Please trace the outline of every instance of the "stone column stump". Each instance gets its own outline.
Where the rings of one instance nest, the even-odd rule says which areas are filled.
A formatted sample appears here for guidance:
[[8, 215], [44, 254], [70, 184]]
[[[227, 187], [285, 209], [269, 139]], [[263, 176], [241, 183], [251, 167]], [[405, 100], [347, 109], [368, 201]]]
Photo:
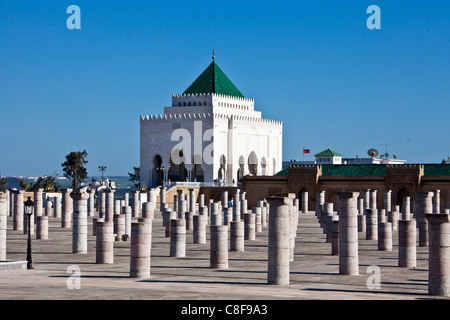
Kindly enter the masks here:
[[244, 221], [234, 221], [230, 222], [230, 251], [244, 251], [244, 232], [245, 234], [244, 227]]
[[428, 244], [429, 248], [428, 263], [428, 293], [431, 295], [450, 296], [450, 214], [426, 213], [425, 216], [428, 222], [429, 240]]
[[102, 219], [98, 219], [96, 225], [97, 223], [96, 230], [96, 264], [110, 264], [114, 263], [114, 246], [113, 221], [105, 221]]
[[290, 199], [287, 197], [271, 197], [267, 199], [270, 206], [269, 217], [268, 254], [268, 284], [277, 285], [289, 285], [289, 267], [290, 255], [289, 251], [290, 245], [289, 241], [290, 237], [289, 203]]
[[146, 219], [143, 221], [132, 223], [131, 228], [131, 237], [130, 260], [130, 278], [150, 278], [150, 269], [151, 251], [152, 229], [152, 219]]
[[86, 188], [80, 188], [82, 189], [72, 191], [70, 195], [73, 200], [73, 219], [72, 242], [72, 253], [78, 253], [83, 254], [87, 253], [87, 240], [88, 234], [87, 211], [87, 202], [89, 195], [86, 190]]
[[224, 269], [228, 268], [228, 226], [224, 225], [210, 225], [210, 267], [216, 269]]
[[408, 268], [416, 268], [416, 219], [411, 219], [409, 220], [399, 220], [398, 241], [398, 266]]
[[367, 208], [366, 209], [366, 240], [377, 240], [378, 236], [378, 226], [377, 209]]
[[185, 257], [186, 251], [186, 219], [172, 219], [170, 225], [171, 225], [170, 230], [170, 257]]
[[338, 195], [339, 228], [339, 274], [346, 275], [359, 275], [358, 249], [357, 210], [357, 198], [360, 192], [340, 192]]
[[193, 243], [204, 244], [206, 243], [206, 216], [204, 215], [194, 215], [193, 218]]

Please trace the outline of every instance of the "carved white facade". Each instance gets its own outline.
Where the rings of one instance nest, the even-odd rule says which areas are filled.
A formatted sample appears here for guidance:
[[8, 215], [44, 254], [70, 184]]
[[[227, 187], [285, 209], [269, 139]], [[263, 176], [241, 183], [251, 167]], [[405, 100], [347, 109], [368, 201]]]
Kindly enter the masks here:
[[238, 181], [245, 175], [272, 175], [282, 169], [282, 122], [263, 118], [260, 111], [254, 111], [254, 100], [247, 98], [214, 93], [198, 94], [190, 94], [172, 95], [172, 106], [164, 108], [164, 115], [140, 115], [140, 170], [141, 184], [153, 187], [159, 185], [164, 181], [186, 181], [211, 182], [217, 179], [229, 182]]

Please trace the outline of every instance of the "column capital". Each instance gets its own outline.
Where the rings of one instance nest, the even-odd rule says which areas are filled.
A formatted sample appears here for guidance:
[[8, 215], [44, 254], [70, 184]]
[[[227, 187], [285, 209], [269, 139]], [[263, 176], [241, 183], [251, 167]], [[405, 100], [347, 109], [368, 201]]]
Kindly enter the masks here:
[[73, 200], [86, 200], [89, 198], [89, 194], [85, 188], [81, 188], [83, 189], [76, 190], [71, 192], [70, 195]]
[[266, 199], [270, 206], [274, 206], [289, 205], [291, 204], [289, 199], [291, 198], [280, 195], [276, 195], [271, 197], [266, 198]]
[[445, 214], [429, 213], [425, 213], [425, 217], [429, 223], [450, 223], [450, 214]]
[[430, 197], [431, 199], [434, 195], [434, 192], [420, 192], [416, 194], [416, 198], [420, 199]]
[[275, 194], [275, 197], [284, 197], [292, 199], [295, 199], [296, 195], [295, 193], [279, 193]]
[[344, 199], [357, 198], [359, 196], [359, 192], [338, 192], [338, 199]]

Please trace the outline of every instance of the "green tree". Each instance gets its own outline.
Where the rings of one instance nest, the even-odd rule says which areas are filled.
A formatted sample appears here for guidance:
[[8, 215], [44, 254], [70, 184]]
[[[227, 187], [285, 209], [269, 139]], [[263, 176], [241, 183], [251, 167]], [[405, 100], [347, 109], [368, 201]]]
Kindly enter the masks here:
[[133, 167], [134, 172], [132, 173], [128, 173], [129, 177], [129, 179], [128, 180], [133, 183], [133, 188], [140, 188], [140, 167]]
[[5, 191], [7, 189], [8, 183], [6, 178], [5, 177], [1, 178], [0, 176], [0, 191]]
[[59, 190], [60, 189], [60, 185], [57, 181], [57, 175], [56, 172], [53, 176], [39, 177], [35, 183], [30, 185], [30, 191], [35, 191], [41, 188], [43, 188], [45, 193], [46, 192], [55, 192]]
[[72, 179], [72, 188], [75, 190], [79, 188], [79, 181], [82, 181], [87, 178], [88, 174], [84, 164], [88, 164], [87, 157], [87, 153], [85, 149], [84, 151], [80, 152], [70, 152], [66, 157], [66, 161], [61, 164], [63, 168], [64, 176]]
[[22, 179], [19, 180], [19, 185], [23, 190], [27, 191], [29, 187], [28, 183], [24, 180]]

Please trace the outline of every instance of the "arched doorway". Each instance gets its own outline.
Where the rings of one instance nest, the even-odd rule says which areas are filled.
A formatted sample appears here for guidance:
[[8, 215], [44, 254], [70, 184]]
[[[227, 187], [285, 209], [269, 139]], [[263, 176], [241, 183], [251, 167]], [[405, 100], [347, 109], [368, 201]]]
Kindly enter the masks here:
[[162, 157], [158, 154], [153, 157], [152, 175], [151, 186], [153, 187], [162, 185], [164, 180], [164, 174], [162, 168]]
[[[398, 190], [395, 198], [396, 202], [397, 203], [395, 204], [400, 206], [400, 209], [403, 213], [404, 198], [408, 196], [411, 197], [411, 194], [407, 188], [403, 187]], [[412, 200], [411, 198], [410, 205], [412, 205]], [[410, 209], [411, 211], [411, 208]]]
[[225, 169], [222, 167], [220, 167], [218, 171], [218, 178], [219, 180], [223, 180], [225, 177]]
[[219, 159], [219, 163], [218, 178], [220, 180], [224, 180], [226, 176], [226, 159], [225, 155], [221, 155]]
[[265, 157], [262, 157], [261, 162], [261, 175], [266, 176], [267, 174], [267, 162]]
[[168, 179], [172, 181], [185, 181], [187, 177], [187, 171], [185, 167], [185, 159], [182, 150], [175, 149], [171, 154], [170, 159], [170, 167], [168, 173]]
[[238, 160], [239, 168], [237, 172], [237, 181], [240, 182], [242, 180], [245, 175], [245, 158], [241, 155]]
[[[300, 210], [301, 211], [304, 206], [303, 205], [303, 193], [309, 191], [304, 187], [300, 189], [297, 194], [297, 199], [299, 199], [299, 206], [298, 210]], [[308, 203], [306, 203], [306, 208], [309, 208]], [[310, 197], [306, 197], [306, 202], [308, 202], [308, 198]]]
[[204, 182], [204, 172], [202, 166], [202, 159], [200, 155], [196, 154], [195, 156], [194, 154], [193, 161], [194, 165], [192, 170], [191, 179], [192, 181], [197, 182]]
[[255, 152], [253, 151], [252, 151], [249, 156], [248, 159], [248, 170], [250, 174], [256, 176], [258, 173], [258, 160]]

